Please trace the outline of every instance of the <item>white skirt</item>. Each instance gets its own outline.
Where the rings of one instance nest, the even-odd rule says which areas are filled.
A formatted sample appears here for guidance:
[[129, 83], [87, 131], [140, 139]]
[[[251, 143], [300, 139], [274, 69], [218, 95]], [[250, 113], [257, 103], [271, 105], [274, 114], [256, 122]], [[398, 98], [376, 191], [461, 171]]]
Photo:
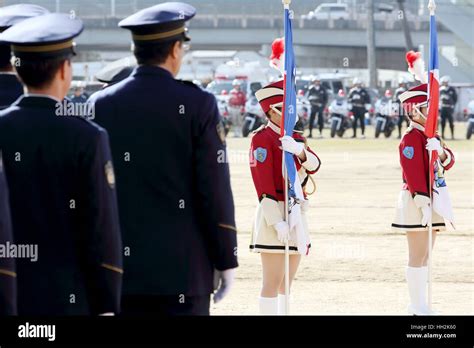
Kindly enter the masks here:
[[[279, 241], [278, 239], [276, 230], [271, 226], [267, 225], [263, 212], [262, 206], [260, 204], [257, 206], [256, 213], [255, 222], [252, 230], [250, 246], [249, 245], [250, 251], [260, 253], [276, 253], [285, 254], [285, 244]], [[299, 254], [295, 240], [290, 240], [289, 245], [289, 254]], [[308, 235], [308, 228], [304, 208], [301, 212], [302, 221], [305, 233]], [[284, 202], [280, 201], [279, 200], [278, 205], [284, 217]], [[309, 248], [312, 246], [309, 243]]]
[[[428, 226], [421, 226], [422, 216], [421, 209], [417, 207], [411, 194], [408, 190], [401, 190], [399, 195], [395, 217], [395, 220], [392, 224], [392, 230], [396, 231], [415, 232], [424, 232], [428, 231]], [[433, 221], [432, 225], [434, 231], [444, 231], [446, 227], [444, 220], [440, 215], [433, 211], [432, 220]]]

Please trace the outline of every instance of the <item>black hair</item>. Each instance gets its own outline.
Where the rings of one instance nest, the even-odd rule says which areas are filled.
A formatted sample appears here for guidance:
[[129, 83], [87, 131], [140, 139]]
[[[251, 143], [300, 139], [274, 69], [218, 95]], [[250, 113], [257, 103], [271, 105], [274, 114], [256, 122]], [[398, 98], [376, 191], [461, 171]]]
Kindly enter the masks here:
[[139, 65], [156, 65], [164, 63], [169, 55], [170, 55], [174, 46], [176, 42], [180, 42], [181, 46], [185, 39], [175, 39], [177, 40], [167, 41], [162, 43], [140, 44], [135, 44], [134, 50], [134, 54], [136, 58]]
[[49, 86], [53, 80], [55, 75], [65, 61], [70, 61], [70, 57], [66, 56], [51, 58], [46, 58], [42, 60], [31, 60], [19, 59], [19, 64], [15, 67], [19, 77], [26, 86], [38, 88]]
[[10, 45], [0, 44], [0, 71], [5, 70], [10, 70], [11, 68], [11, 54]]

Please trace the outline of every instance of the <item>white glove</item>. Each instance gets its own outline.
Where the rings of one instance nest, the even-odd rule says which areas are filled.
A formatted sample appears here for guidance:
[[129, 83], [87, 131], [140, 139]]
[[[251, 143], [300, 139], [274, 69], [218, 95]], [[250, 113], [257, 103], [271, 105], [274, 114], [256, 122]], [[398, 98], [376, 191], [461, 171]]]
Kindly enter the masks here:
[[432, 216], [432, 210], [430, 206], [426, 205], [421, 208], [422, 212], [422, 217], [421, 224], [422, 226], [426, 226], [430, 223]]
[[99, 314], [99, 316], [115, 316], [115, 313], [111, 312], [109, 312], [105, 313]]
[[283, 243], [290, 239], [290, 232], [288, 223], [284, 221], [282, 221], [275, 224], [274, 227], [277, 233], [278, 240]]
[[298, 156], [299, 155], [303, 152], [304, 148], [304, 143], [298, 142], [297, 142], [290, 136], [287, 135], [280, 138], [282, 145], [282, 149], [287, 152], [291, 153]]
[[433, 137], [434, 138], [429, 138], [427, 141], [426, 149], [429, 151], [436, 151], [440, 157], [441, 156], [444, 154], [444, 150], [439, 140], [438, 139]]
[[218, 288], [213, 297], [214, 303], [218, 303], [219, 302], [229, 293], [234, 282], [235, 276], [235, 268], [231, 269], [229, 269], [222, 271], [218, 271], [216, 270], [219, 284]]

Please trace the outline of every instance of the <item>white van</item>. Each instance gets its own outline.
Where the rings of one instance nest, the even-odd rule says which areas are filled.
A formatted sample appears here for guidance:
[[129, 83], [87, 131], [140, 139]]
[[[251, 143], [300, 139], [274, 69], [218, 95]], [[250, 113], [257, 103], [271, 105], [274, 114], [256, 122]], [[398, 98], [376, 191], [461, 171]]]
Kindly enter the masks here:
[[314, 11], [310, 11], [308, 14], [303, 16], [304, 19], [328, 20], [338, 20], [342, 19], [344, 20], [348, 20], [350, 15], [349, 16], [348, 6], [347, 4], [333, 3], [323, 3], [318, 6]]

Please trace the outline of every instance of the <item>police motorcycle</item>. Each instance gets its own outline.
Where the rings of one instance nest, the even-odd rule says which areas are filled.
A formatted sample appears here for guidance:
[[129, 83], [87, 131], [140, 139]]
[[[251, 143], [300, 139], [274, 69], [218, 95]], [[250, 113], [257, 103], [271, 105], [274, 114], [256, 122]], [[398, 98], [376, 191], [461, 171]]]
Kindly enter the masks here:
[[254, 131], [266, 122], [266, 117], [260, 106], [256, 97], [253, 95], [246, 101], [245, 107], [244, 122], [242, 128], [242, 133], [243, 137], [247, 137], [250, 133]]
[[396, 126], [396, 121], [393, 116], [394, 112], [394, 106], [398, 106], [392, 103], [392, 95], [390, 91], [391, 90], [387, 90], [384, 97], [376, 101], [375, 108], [376, 115], [375, 124], [375, 138], [379, 137], [382, 132], [386, 138], [389, 138]]
[[464, 118], [469, 117], [467, 127], [466, 139], [468, 139], [469, 140], [474, 132], [474, 100], [473, 100], [468, 103], [467, 109], [464, 110]]
[[300, 127], [304, 130], [308, 128], [309, 126], [309, 121], [311, 109], [311, 105], [305, 94], [304, 90], [299, 90], [297, 94], [297, 113], [299, 117], [299, 127]]
[[337, 97], [332, 101], [328, 109], [330, 114], [329, 122], [330, 126], [330, 134], [331, 138], [334, 138], [336, 134], [340, 137], [342, 137], [347, 129], [352, 128], [353, 120], [352, 114], [349, 110], [351, 109], [351, 105], [347, 101], [345, 97], [345, 92], [341, 88], [338, 92]]

